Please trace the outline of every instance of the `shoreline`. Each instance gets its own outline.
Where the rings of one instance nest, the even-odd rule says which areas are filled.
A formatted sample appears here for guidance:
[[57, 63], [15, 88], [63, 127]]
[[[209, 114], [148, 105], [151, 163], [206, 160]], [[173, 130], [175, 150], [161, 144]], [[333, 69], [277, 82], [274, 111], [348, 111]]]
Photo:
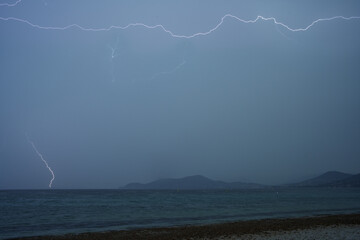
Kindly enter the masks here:
[[360, 214], [345, 214], [341, 215], [330, 215], [295, 218], [266, 219], [239, 221], [234, 222], [191, 226], [193, 225], [183, 226], [152, 228], [98, 232], [94, 232], [74, 234], [37, 236], [30, 237], [10, 238], [7, 240], [32, 240], [36, 239], [45, 240], [51, 240], [74, 239], [78, 240], [107, 239], [156, 239], [160, 240], [164, 239], [216, 239], [220, 238], [225, 239], [235, 239], [245, 237], [250, 235], [259, 236], [263, 234], [276, 233], [290, 232], [302, 230], [331, 227], [344, 227], [348, 226], [360, 229]]

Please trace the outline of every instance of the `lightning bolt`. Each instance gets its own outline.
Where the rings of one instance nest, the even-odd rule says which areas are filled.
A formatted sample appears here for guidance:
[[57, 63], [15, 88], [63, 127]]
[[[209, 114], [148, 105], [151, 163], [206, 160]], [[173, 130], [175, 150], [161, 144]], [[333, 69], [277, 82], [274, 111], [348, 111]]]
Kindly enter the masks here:
[[119, 42], [119, 36], [117, 36], [117, 38], [116, 42], [115, 47], [113, 47], [109, 45], [108, 47], [110, 48], [111, 52], [111, 59], [115, 59], [113, 58], [117, 57], [117, 53]]
[[17, 1], [11, 4], [7, 3], [0, 3], [0, 7], [4, 6], [9, 7], [13, 7], [19, 4], [22, 0], [17, 0]]
[[110, 46], [109, 47], [111, 51], [111, 59], [114, 59], [116, 56], [116, 51], [117, 49]]
[[201, 36], [205, 36], [211, 34], [222, 26], [226, 18], [236, 19], [239, 22], [246, 24], [252, 24], [256, 23], [260, 21], [268, 21], [273, 22], [276, 26], [280, 26], [292, 32], [304, 32], [315, 26], [317, 24], [321, 22], [337, 20], [344, 20], [348, 21], [351, 20], [360, 19], [360, 16], [350, 16], [352, 17], [337, 16], [326, 18], [320, 18], [314, 21], [310, 24], [304, 27], [298, 28], [293, 28], [279, 21], [273, 17], [268, 17], [258, 16], [252, 20], [247, 20], [243, 19], [231, 14], [227, 14], [222, 17], [217, 25], [209, 30], [204, 32], [199, 32], [189, 35], [185, 35], [177, 34], [169, 30], [160, 24], [154, 25], [148, 25], [144, 23], [131, 23], [124, 26], [112, 25], [108, 27], [98, 28], [85, 27], [77, 24], [72, 24], [65, 26], [61, 27], [57, 26], [43, 26], [36, 24], [24, 19], [13, 17], [0, 17], [0, 20], [5, 21], [13, 21], [23, 23], [28, 25], [34, 28], [45, 30], [66, 30], [76, 28], [83, 31], [96, 32], [109, 31], [119, 29], [124, 30], [133, 27], [143, 27], [149, 29], [160, 29], [174, 38], [182, 38], [189, 39]]
[[52, 184], [55, 178], [54, 172], [53, 171], [49, 166], [47, 162], [44, 158], [42, 154], [39, 152], [34, 143], [34, 142], [31, 141], [28, 137], [27, 135], [27, 139], [28, 141], [32, 146], [36, 153], [45, 164], [46, 166], [50, 172], [52, 176], [52, 180], [51, 178], [49, 185], [49, 188], [52, 188]]
[[164, 71], [156, 74], [150, 79], [154, 79], [161, 75], [171, 74], [175, 72], [179, 69], [185, 64], [186, 64], [186, 61], [184, 60], [174, 68], [173, 69], [169, 71]]
[[115, 59], [118, 55], [117, 53], [119, 42], [119, 36], [117, 36], [117, 38], [116, 42], [115, 47], [110, 46], [110, 45], [108, 46], [111, 51], [111, 59], [112, 67], [111, 65], [112, 71], [112, 82], [115, 82], [115, 78], [114, 67], [115, 69], [114, 62], [114, 57]]

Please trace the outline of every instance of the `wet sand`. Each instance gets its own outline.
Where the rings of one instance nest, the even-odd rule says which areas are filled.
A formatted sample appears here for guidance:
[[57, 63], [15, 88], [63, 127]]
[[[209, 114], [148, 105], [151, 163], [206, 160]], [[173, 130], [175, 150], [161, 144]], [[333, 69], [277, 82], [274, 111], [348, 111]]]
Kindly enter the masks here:
[[269, 219], [242, 221], [227, 223], [216, 224], [197, 226], [187, 226], [163, 228], [156, 228], [116, 231], [59, 235], [61, 236], [47, 236], [20, 238], [13, 239], [24, 239], [31, 240], [36, 239], [45, 240], [78, 239], [76, 240], [119, 239], [147, 239], [151, 240], [186, 239], [221, 239], [225, 240], [250, 239], [343, 239], [360, 239], [360, 214], [351, 214], [349, 215], [336, 215], [298, 218], [280, 219]]

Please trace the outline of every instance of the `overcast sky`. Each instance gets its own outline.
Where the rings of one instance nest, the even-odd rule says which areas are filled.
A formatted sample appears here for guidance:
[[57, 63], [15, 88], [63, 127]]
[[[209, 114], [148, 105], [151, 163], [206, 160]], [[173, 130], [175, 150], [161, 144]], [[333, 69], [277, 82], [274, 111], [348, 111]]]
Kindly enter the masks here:
[[97, 31], [89, 31], [75, 27], [64, 29], [46, 29], [42, 27], [64, 27], [75, 23], [84, 28], [98, 29], [140, 23], [151, 26], [160, 24], [173, 34], [188, 36], [214, 28], [225, 14], [231, 14], [245, 20], [254, 20], [257, 16], [272, 17], [293, 29], [306, 27], [317, 19], [338, 16], [360, 16], [360, 1], [299, 1], [144, 1], [82, 1], [24, 0], [15, 6], [1, 5], [6, 1], [0, 0], [0, 187], [1, 188], [47, 188], [52, 177], [38, 153], [47, 161], [55, 176], [52, 188], [115, 188], [130, 182], [145, 182], [168, 177], [180, 177], [199, 174], [218, 180], [235, 181], [243, 180], [271, 184], [286, 183], [332, 170], [360, 173], [360, 19], [337, 19], [317, 23], [306, 31], [293, 32], [271, 21], [260, 20], [255, 23], [245, 23], [229, 17], [214, 31], [207, 35], [190, 38], [177, 38], [159, 28], [149, 29], [143, 26]]

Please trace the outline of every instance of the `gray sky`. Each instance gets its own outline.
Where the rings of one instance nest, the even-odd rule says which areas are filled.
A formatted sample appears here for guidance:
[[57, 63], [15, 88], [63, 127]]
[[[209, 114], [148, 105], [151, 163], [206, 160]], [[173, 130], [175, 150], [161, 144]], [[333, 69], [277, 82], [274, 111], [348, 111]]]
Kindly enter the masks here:
[[[151, 26], [160, 24], [174, 35], [189, 35], [213, 29], [225, 14], [231, 14], [245, 20], [254, 20], [257, 16], [272, 17], [293, 29], [304, 28], [317, 19], [338, 16], [360, 16], [360, 1], [180, 1], [77, 1], [25, 0], [12, 7], [2, 5], [0, 1], [0, 188], [47, 188], [51, 179], [51, 173], [26, 137], [28, 136], [55, 174], [52, 188], [114, 188], [133, 181], [144, 182], [166, 177], [180, 177], [199, 174], [215, 179], [230, 181], [244, 180], [272, 184], [284, 183], [333, 170], [356, 173], [360, 171], [360, 19], [337, 19], [319, 22], [306, 31], [293, 32], [271, 21], [259, 20], [255, 23], [245, 23], [229, 17], [214, 31], [207, 35], [190, 38], [176, 38], [160, 28], [150, 29], [142, 26], [96, 31], [111, 26], [125, 26], [131, 23], [142, 23]], [[97, 30], [89, 31], [75, 27], [63, 30], [47, 27], [64, 27], [73, 24]]]

